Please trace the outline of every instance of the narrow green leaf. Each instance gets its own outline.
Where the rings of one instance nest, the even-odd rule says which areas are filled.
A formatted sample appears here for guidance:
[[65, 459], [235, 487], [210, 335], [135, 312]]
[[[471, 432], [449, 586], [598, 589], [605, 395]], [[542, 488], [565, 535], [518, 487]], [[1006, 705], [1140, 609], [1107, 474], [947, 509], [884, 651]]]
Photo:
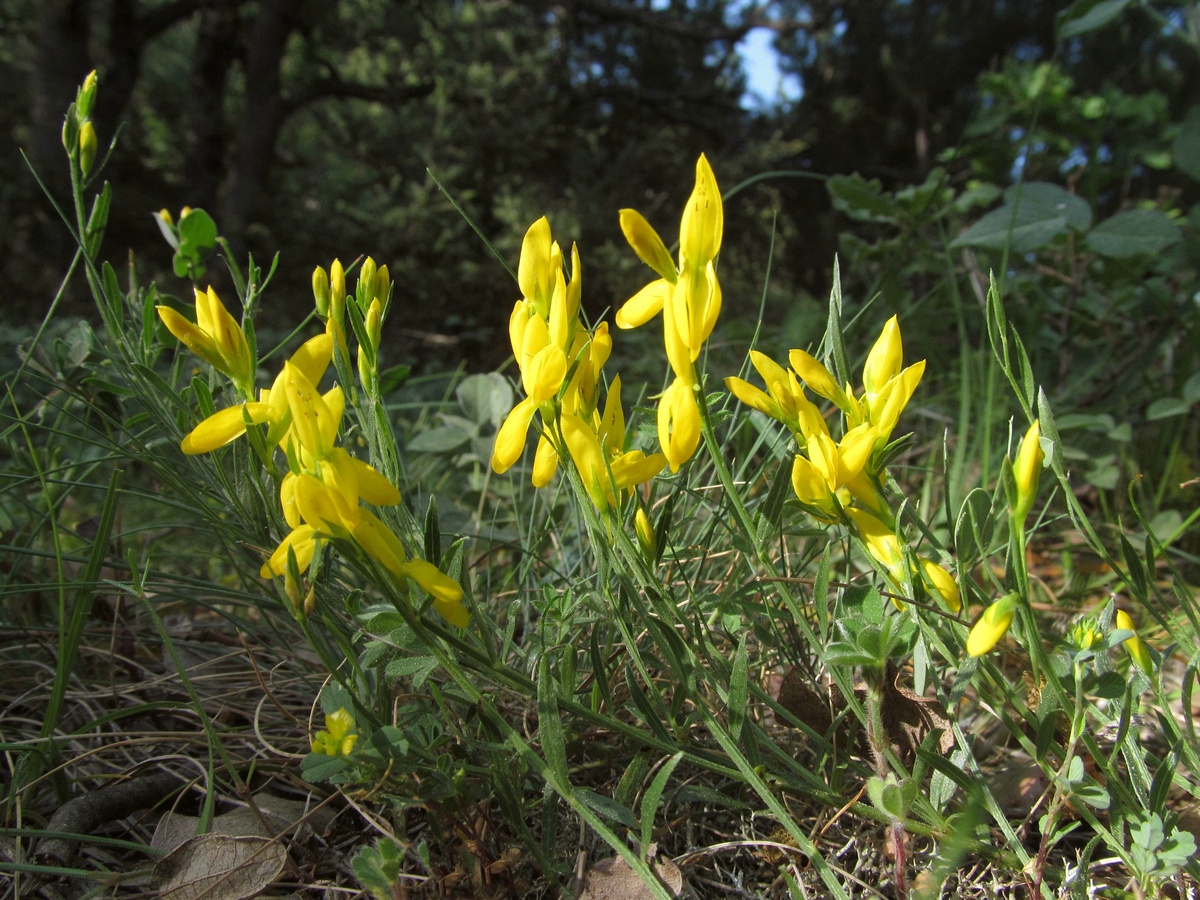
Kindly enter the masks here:
[[424, 529], [425, 559], [435, 565], [439, 565], [442, 557], [441, 544], [441, 534], [436, 500], [436, 496], [431, 493], [425, 518]]
[[735, 742], [739, 740], [742, 728], [746, 718], [748, 702], [748, 677], [747, 632], [742, 632], [732, 664], [729, 686], [728, 708], [729, 733]]
[[675, 768], [684, 757], [684, 753], [680, 751], [668, 759], [659, 770], [643, 797], [640, 809], [641, 831], [640, 840], [641, 858], [646, 858], [653, 833], [653, 825], [663, 793], [667, 783]]
[[538, 731], [542, 747], [542, 752], [547, 764], [557, 780], [563, 785], [570, 784], [565, 749], [565, 740], [557, 702], [557, 683], [552, 674], [549, 654], [543, 654], [539, 662], [537, 692], [539, 719]]

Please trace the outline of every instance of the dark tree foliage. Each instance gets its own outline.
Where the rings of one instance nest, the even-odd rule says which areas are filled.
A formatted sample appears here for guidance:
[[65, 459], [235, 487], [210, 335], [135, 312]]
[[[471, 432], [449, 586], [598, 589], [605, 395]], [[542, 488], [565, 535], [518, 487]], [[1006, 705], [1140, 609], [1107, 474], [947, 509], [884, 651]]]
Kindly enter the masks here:
[[[725, 189], [768, 170], [792, 169], [813, 174], [861, 172], [893, 186], [921, 179], [942, 151], [960, 141], [978, 103], [977, 77], [1012, 60], [1050, 58], [1056, 2], [873, 0], [735, 5], [715, 0], [336, 0], [0, 0], [0, 124], [10, 142], [0, 157], [0, 261], [6, 281], [23, 292], [8, 312], [30, 318], [44, 308], [71, 256], [70, 240], [16, 152], [21, 146], [53, 192], [63, 189], [60, 119], [81, 77], [95, 66], [102, 77], [97, 123], [102, 145], [126, 125], [104, 173], [117, 194], [104, 252], [119, 261], [131, 247], [143, 282], [155, 277], [180, 294], [190, 287], [169, 275], [170, 254], [149, 214], [162, 207], [203, 206], [235, 248], [266, 264], [277, 249], [283, 255], [273, 296], [290, 310], [307, 304], [312, 267], [369, 253], [394, 271], [400, 305], [388, 326], [426, 352], [441, 346], [444, 359], [475, 355], [478, 366], [501, 361], [505, 342], [497, 339], [516, 289], [488, 248], [434, 183], [436, 177], [505, 260], [514, 261], [527, 225], [546, 213], [560, 242], [582, 247], [587, 310], [594, 315], [618, 305], [648, 277], [619, 234], [616, 211], [628, 205], [642, 211], [670, 239], [700, 151], [708, 154]], [[756, 313], [773, 245], [766, 315], [782, 318], [811, 292], [825, 292], [838, 229], [820, 182], [780, 178], [757, 183], [731, 200], [721, 265], [730, 315]], [[1063, 62], [1085, 83], [1106, 77], [1094, 59], [1120, 53], [1123, 78], [1174, 79], [1168, 102], [1183, 105], [1197, 82], [1192, 61], [1179, 58], [1174, 75], [1139, 62], [1153, 31], [1136, 22], [1065, 45]], [[785, 67], [804, 78], [804, 97], [787, 108], [752, 112], [742, 106], [745, 81], [736, 45], [754, 27], [774, 28]], [[221, 267], [208, 269], [221, 292]]]

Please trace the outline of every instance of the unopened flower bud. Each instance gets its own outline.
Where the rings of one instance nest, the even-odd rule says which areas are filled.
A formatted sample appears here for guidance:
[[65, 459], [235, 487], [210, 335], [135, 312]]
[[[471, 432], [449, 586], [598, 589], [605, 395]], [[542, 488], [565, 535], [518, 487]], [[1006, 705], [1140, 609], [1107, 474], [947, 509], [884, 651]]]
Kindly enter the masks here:
[[344, 314], [346, 298], [346, 287], [344, 269], [339, 260], [335, 259], [331, 265], [330, 272], [330, 307], [329, 316], [340, 323], [344, 320]]
[[96, 154], [98, 142], [95, 130], [91, 121], [85, 121], [79, 131], [79, 163], [82, 174], [86, 176], [90, 172]]
[[86, 77], [77, 94], [76, 103], [76, 113], [80, 122], [89, 118], [94, 105], [97, 83], [97, 74], [93, 69]]
[[375, 279], [374, 292], [374, 297], [379, 299], [381, 303], [386, 303], [390, 287], [390, 274], [387, 266], [383, 265], [378, 268]]
[[157, 215], [167, 226], [173, 226], [174, 222], [172, 215], [168, 209], [162, 208]]
[[1125, 648], [1131, 658], [1148, 677], [1153, 675], [1153, 662], [1147, 646], [1136, 633], [1135, 625], [1130, 615], [1123, 610], [1117, 610], [1115, 616], [1114, 623], [1117, 628], [1134, 632], [1133, 636], [1124, 641]]
[[653, 565], [657, 559], [657, 550], [656, 539], [653, 526], [645, 510], [639, 507], [635, 515], [635, 530], [643, 555], [647, 562]]
[[375, 297], [375, 279], [377, 272], [376, 264], [372, 257], [367, 257], [361, 265], [359, 275], [357, 287], [357, 298], [360, 308], [365, 315], [372, 301]]
[[1005, 635], [1011, 624], [1019, 596], [1013, 592], [994, 602], [986, 609], [969, 633], [966, 648], [969, 655], [976, 657], [989, 653], [998, 641]]
[[312, 286], [317, 313], [323, 318], [327, 318], [330, 304], [330, 283], [328, 274], [322, 267], [317, 266], [313, 273], [312, 280]]
[[1013, 465], [1013, 470], [1016, 489], [1016, 502], [1012, 509], [1012, 516], [1022, 523], [1032, 508], [1037, 491], [1040, 472], [1045, 455], [1040, 446], [1040, 423], [1035, 421], [1027, 431], [1022, 441]]

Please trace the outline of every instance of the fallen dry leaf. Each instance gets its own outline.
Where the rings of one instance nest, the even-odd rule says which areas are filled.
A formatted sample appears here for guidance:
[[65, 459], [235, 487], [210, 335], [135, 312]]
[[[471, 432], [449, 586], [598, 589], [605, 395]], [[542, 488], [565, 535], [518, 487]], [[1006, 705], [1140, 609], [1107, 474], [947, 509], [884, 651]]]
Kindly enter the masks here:
[[[944, 755], [954, 747], [954, 739], [945, 710], [936, 698], [922, 698], [898, 684], [901, 673], [894, 664], [889, 663], [883, 686], [882, 711], [883, 726], [892, 751], [909, 767], [915, 759], [916, 750], [931, 731], [940, 730], [939, 751]], [[826, 734], [833, 723], [834, 711], [845, 707], [845, 699], [836, 685], [831, 685], [823, 696], [811, 687], [803, 670], [793, 666], [784, 676], [779, 688], [778, 701], [781, 706], [817, 733]], [[866, 752], [865, 735], [857, 728], [858, 722], [851, 716], [847, 716], [838, 724], [837, 735], [844, 743], [854, 740], [861, 751]], [[855, 698], [864, 703], [867, 695], [865, 686], [857, 686], [854, 690]]]
[[[615, 857], [599, 861], [587, 873], [584, 880], [584, 888], [579, 900], [653, 900], [654, 894], [650, 887], [646, 886], [623, 858]], [[670, 859], [652, 862], [652, 868], [674, 897], [681, 897], [684, 886], [682, 872]]]
[[279, 842], [260, 837], [235, 837], [212, 833], [191, 837], [155, 865], [149, 883], [161, 900], [245, 900], [261, 892], [282, 873], [286, 859], [286, 851]]

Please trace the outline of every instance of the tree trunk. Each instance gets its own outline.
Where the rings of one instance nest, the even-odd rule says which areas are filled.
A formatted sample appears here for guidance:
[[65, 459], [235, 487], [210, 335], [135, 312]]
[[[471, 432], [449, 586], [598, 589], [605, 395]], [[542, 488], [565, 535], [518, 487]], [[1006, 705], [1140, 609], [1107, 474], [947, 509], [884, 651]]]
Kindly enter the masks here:
[[226, 146], [227, 133], [224, 103], [229, 71], [236, 57], [231, 49], [237, 46], [238, 23], [236, 11], [227, 7], [206, 6], [201, 9], [197, 39], [189, 75], [188, 102], [185, 111], [185, 155], [184, 174], [188, 192], [183, 201], [188, 205], [202, 208], [216, 216], [218, 193], [226, 166]]
[[297, 0], [262, 0], [246, 50], [245, 63], [245, 91], [236, 149], [220, 222], [221, 231], [237, 252], [244, 249], [246, 229], [261, 208], [275, 156], [275, 143], [283, 118], [280, 65], [289, 36], [296, 24], [294, 14]]

